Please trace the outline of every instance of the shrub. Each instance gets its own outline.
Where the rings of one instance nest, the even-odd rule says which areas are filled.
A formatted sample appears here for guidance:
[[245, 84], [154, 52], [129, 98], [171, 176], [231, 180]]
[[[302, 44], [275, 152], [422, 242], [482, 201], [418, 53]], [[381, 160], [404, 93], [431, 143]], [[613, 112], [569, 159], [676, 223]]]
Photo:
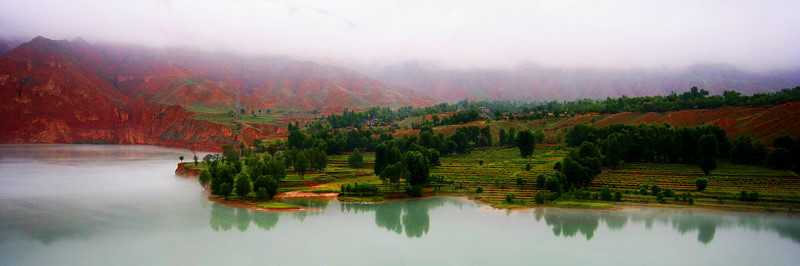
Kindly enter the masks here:
[[599, 194], [600, 199], [604, 201], [610, 201], [613, 199], [613, 195], [611, 191], [608, 187], [604, 187], [600, 189]]
[[556, 176], [551, 176], [547, 178], [546, 177], [545, 186], [546, 188], [552, 192], [557, 192], [562, 190], [563, 186], [560, 179]]
[[526, 171], [530, 171], [532, 168], [530, 164], [531, 163], [527, 163], [525, 167], [525, 168]]
[[673, 190], [669, 188], [668, 188], [664, 190], [664, 193], [665, 197], [675, 197], [676, 194], [675, 194], [674, 190]]
[[741, 191], [739, 199], [741, 201], [747, 201], [754, 202], [759, 200], [759, 196], [758, 192], [753, 192]]
[[205, 170], [203, 171], [202, 171], [198, 179], [201, 185], [201, 186], [206, 187], [206, 185], [210, 183], [211, 179], [211, 176], [209, 172]]
[[239, 175], [238, 173], [235, 183], [235, 189], [236, 195], [241, 197], [242, 199], [249, 194], [252, 190], [251, 180], [250, 179], [248, 174], [240, 173]]
[[656, 185], [652, 185], [650, 189], [652, 194], [652, 195], [656, 196], [660, 191], [661, 193], [661, 189], [660, 187]]
[[516, 194], [514, 193], [507, 193], [505, 197], [505, 202], [509, 203], [513, 203], [516, 198]]
[[656, 198], [659, 203], [664, 204], [666, 203], [665, 195], [664, 192], [659, 192], [656, 194]]
[[622, 193], [618, 191], [615, 191], [613, 196], [613, 200], [618, 202], [621, 201], [622, 197]]
[[693, 197], [689, 197], [687, 200], [687, 203], [691, 205], [693, 205], [695, 201]]
[[348, 183], [342, 184], [340, 189], [342, 193], [346, 194], [365, 195], [373, 195], [378, 193], [381, 191], [377, 185], [368, 183], [354, 182], [356, 183]]
[[483, 188], [480, 186], [479, 186], [475, 189], [475, 193], [481, 193], [483, 192]]
[[479, 160], [478, 164], [479, 162], [479, 165], [483, 165], [484, 161], [483, 160]]
[[544, 196], [541, 192], [537, 192], [534, 197], [535, 203], [538, 204], [543, 204], [545, 200]]
[[266, 188], [260, 188], [255, 192], [257, 200], [266, 200], [269, 198], [267, 193]]
[[422, 186], [420, 185], [415, 185], [407, 188], [406, 192], [409, 196], [414, 197], [420, 197], [422, 194]]
[[543, 188], [545, 187], [546, 177], [542, 174], [541, 174], [537, 176], [536, 181], [538, 188]]
[[550, 201], [554, 201], [554, 200], [558, 199], [559, 195], [559, 193], [557, 192], [551, 192], [546, 195], [546, 199]]
[[226, 198], [231, 195], [231, 194], [233, 191], [233, 187], [228, 183], [221, 183], [219, 187], [219, 191], [220, 191], [219, 195], [225, 198]]
[[363, 156], [358, 148], [356, 148], [354, 152], [350, 155], [349, 155], [347, 160], [348, 162], [348, 166], [351, 168], [359, 168], [363, 167]]
[[706, 178], [698, 178], [696, 181], [696, 187], [698, 192], [702, 191], [706, 189], [708, 185], [708, 179]]
[[646, 188], [642, 188], [639, 190], [639, 194], [642, 195], [647, 195], [649, 194]]
[[517, 178], [516, 180], [516, 184], [519, 186], [521, 186], [525, 184], [525, 180], [522, 178]]

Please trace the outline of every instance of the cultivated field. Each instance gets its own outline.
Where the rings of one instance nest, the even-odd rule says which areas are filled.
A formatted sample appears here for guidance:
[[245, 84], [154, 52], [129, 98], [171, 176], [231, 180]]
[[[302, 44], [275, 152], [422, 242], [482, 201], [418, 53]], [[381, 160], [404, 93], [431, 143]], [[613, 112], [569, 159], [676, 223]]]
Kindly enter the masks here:
[[[762, 166], [744, 165], [736, 165], [722, 160], [717, 169], [712, 171], [708, 178], [709, 182], [708, 188], [702, 192], [696, 192], [695, 180], [703, 176], [699, 166], [684, 164], [652, 163], [626, 163], [619, 169], [606, 169], [590, 184], [589, 188], [596, 189], [602, 187], [607, 187], [625, 192], [624, 200], [636, 202], [655, 201], [655, 197], [636, 194], [641, 186], [648, 186], [657, 185], [663, 189], [670, 188], [679, 193], [690, 192], [698, 199], [697, 205], [701, 206], [731, 208], [763, 208], [783, 210], [791, 207], [795, 209], [800, 208], [800, 177], [788, 170], [778, 170]], [[737, 199], [741, 191], [758, 192], [760, 197], [759, 203], [747, 202], [742, 202]], [[668, 203], [680, 203], [669, 198]], [[770, 202], [765, 205], [765, 201]]]
[[[503, 201], [507, 193], [516, 193], [518, 200], [532, 202], [534, 196], [537, 191], [544, 193], [550, 192], [536, 187], [536, 177], [541, 174], [548, 176], [554, 172], [553, 167], [555, 163], [559, 161], [568, 153], [567, 149], [560, 148], [560, 146], [548, 146], [538, 145], [531, 158], [520, 158], [519, 150], [515, 148], [496, 148], [473, 150], [470, 154], [445, 157], [440, 160], [442, 165], [432, 170], [431, 175], [441, 175], [447, 180], [452, 180], [455, 184], [442, 188], [442, 192], [461, 192], [474, 193], [475, 189], [480, 186], [484, 191], [476, 196], [480, 200], [492, 203], [499, 203]], [[531, 171], [525, 170], [527, 164], [531, 165]], [[523, 180], [523, 184], [517, 184], [518, 177]]]

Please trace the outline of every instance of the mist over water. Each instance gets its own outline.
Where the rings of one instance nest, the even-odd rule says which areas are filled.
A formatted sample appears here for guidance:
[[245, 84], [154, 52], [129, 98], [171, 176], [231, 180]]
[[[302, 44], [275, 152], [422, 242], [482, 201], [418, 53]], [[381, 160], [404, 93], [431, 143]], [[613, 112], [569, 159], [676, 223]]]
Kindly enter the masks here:
[[145, 146], [0, 144], [0, 264], [123, 264], [380, 264], [390, 262], [406, 264], [488, 264], [500, 262], [515, 264], [541, 263], [574, 265], [580, 263], [605, 264], [749, 264], [790, 265], [800, 259], [800, 221], [794, 216], [683, 210], [639, 209], [623, 211], [598, 211], [541, 209], [517, 211], [494, 210], [484, 205], [458, 198], [441, 197], [374, 204], [341, 202], [337, 200], [287, 200], [313, 210], [305, 212], [256, 212], [209, 203], [195, 179], [173, 176], [179, 154], [190, 158], [191, 151]]

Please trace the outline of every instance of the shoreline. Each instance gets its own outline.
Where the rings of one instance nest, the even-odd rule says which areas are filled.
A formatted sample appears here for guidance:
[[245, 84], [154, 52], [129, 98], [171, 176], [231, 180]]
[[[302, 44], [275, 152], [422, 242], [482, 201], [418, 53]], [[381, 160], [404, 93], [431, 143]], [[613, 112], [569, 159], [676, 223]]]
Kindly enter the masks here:
[[[484, 205], [490, 208], [500, 210], [525, 210], [543, 208], [580, 210], [590, 210], [623, 211], [629, 209], [642, 209], [649, 208], [658, 209], [691, 210], [739, 213], [758, 213], [767, 214], [800, 215], [797, 211], [784, 211], [755, 208], [750, 209], [741, 207], [715, 207], [691, 205], [676, 205], [672, 204], [660, 205], [647, 203], [625, 202], [585, 201], [567, 201], [553, 202], [534, 206], [510, 203], [490, 203], [477, 198], [472, 194], [450, 193], [437, 194], [427, 193], [420, 197], [397, 196], [397, 194], [376, 195], [385, 197], [378, 200], [368, 200], [369, 196], [350, 196], [356, 198], [346, 198], [349, 196], [338, 193], [316, 193], [299, 190], [293, 190], [276, 195], [274, 199], [313, 198], [334, 198], [343, 202], [357, 202], [375, 204], [406, 200], [421, 199], [444, 196], [457, 197]], [[297, 211], [307, 211], [310, 209], [304, 207], [290, 208], [272, 208], [260, 207], [256, 204], [252, 204], [236, 199], [220, 199], [208, 194], [208, 200], [217, 203], [232, 207], [243, 208], [258, 211], [276, 212]], [[176, 176], [191, 178], [197, 177], [200, 173], [194, 169], [189, 169], [183, 165], [190, 162], [179, 163], [175, 171]], [[603, 205], [591, 207], [592, 204]]]
[[[548, 204], [533, 206], [509, 204], [500, 206], [479, 200], [469, 195], [459, 194], [435, 194], [418, 197], [390, 198], [372, 201], [368, 200], [356, 200], [339, 197], [337, 193], [320, 193], [324, 195], [309, 195], [318, 193], [303, 192], [298, 190], [283, 193], [275, 197], [275, 199], [300, 199], [307, 198], [330, 199], [335, 199], [341, 202], [358, 203], [377, 204], [407, 200], [427, 199], [438, 197], [448, 197], [459, 198], [479, 204], [493, 210], [518, 211], [523, 211], [541, 209], [582, 210], [609, 211], [625, 211], [637, 209], [693, 210], [712, 212], [744, 213], [765, 214], [790, 215], [800, 215], [796, 212], [755, 210], [747, 210], [718, 208], [696, 207], [669, 205], [662, 206], [646, 204], [606, 202], [595, 202], [589, 201], [585, 202], [565, 201]], [[311, 211], [315, 209], [298, 206], [294, 208], [274, 208], [260, 207], [256, 204], [249, 204], [237, 199], [220, 199], [213, 196], [209, 195], [208, 200], [213, 202], [231, 207], [250, 209], [255, 211], [276, 212]], [[609, 206], [596, 208], [581, 206], [568, 206], [572, 203], [600, 203]]]

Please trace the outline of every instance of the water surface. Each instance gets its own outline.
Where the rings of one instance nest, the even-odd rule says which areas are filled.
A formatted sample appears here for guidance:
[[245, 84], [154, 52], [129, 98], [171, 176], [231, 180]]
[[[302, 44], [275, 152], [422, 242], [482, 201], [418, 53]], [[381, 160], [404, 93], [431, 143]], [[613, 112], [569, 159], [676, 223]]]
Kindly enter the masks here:
[[481, 204], [454, 197], [442, 197], [375, 204], [346, 203], [335, 200], [290, 200], [294, 203], [310, 207], [315, 211], [270, 213], [238, 209], [209, 203], [196, 180], [173, 175], [179, 154], [191, 159], [191, 151], [147, 146], [91, 145], [31, 145], [0, 145], [0, 264], [54, 265], [131, 264], [426, 264], [612, 264], [795, 265], [800, 259], [800, 220], [795, 216], [686, 210], [636, 209], [621, 211], [597, 211], [542, 209], [518, 211], [495, 210]]

